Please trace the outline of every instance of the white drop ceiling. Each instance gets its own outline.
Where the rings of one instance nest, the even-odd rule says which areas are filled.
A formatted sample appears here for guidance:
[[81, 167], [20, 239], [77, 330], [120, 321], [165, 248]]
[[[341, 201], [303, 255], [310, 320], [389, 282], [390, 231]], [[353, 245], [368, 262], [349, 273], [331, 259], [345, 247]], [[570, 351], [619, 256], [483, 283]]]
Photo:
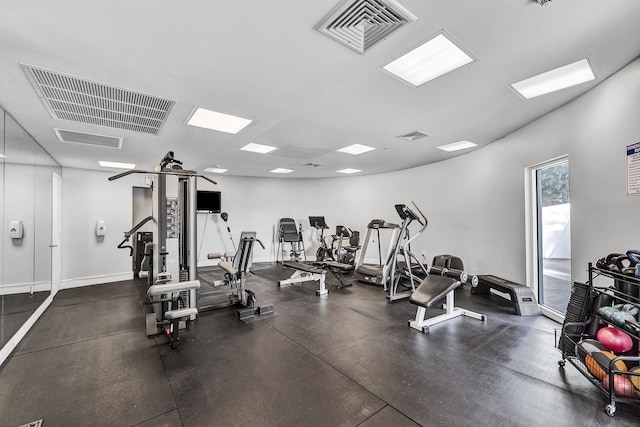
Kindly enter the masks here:
[[[337, 0], [303, 0], [241, 1], [195, 0], [188, 2], [153, 0], [89, 2], [78, 0], [3, 2], [0, 11], [0, 103], [62, 166], [98, 170], [97, 160], [134, 163], [140, 168], [153, 168], [168, 150], [189, 169], [223, 168], [226, 175], [273, 177], [271, 169], [294, 169], [282, 179], [346, 176], [336, 171], [351, 168], [363, 171], [350, 176], [388, 172], [436, 162], [478, 150], [580, 96], [640, 55], [640, 0], [555, 0], [542, 7], [534, 0], [396, 0], [416, 18], [360, 53], [335, 41], [313, 28], [341, 2]], [[87, 81], [175, 102], [156, 134], [55, 118], [35, 90], [22, 63]], [[474, 56], [474, 62], [415, 88], [385, 73], [380, 68], [443, 31]], [[593, 65], [597, 80], [527, 100], [512, 91], [510, 84], [585, 58]], [[236, 135], [185, 125], [195, 106], [252, 120], [252, 124]], [[54, 129], [123, 139], [122, 149], [60, 141]], [[435, 148], [462, 140], [474, 142], [478, 147], [450, 153]], [[376, 148], [357, 156], [335, 151], [355, 143]], [[279, 147], [267, 155], [239, 150], [250, 143]], [[429, 135], [418, 139], [398, 137], [418, 131]]]

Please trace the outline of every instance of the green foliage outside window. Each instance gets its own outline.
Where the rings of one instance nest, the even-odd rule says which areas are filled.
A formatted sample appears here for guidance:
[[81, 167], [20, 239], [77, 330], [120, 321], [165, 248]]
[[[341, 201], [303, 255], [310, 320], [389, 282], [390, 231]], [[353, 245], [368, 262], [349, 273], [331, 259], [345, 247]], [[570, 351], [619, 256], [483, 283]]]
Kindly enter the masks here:
[[568, 162], [563, 163], [548, 167], [540, 170], [541, 187], [541, 199], [543, 207], [566, 203], [570, 203], [569, 190], [569, 169]]

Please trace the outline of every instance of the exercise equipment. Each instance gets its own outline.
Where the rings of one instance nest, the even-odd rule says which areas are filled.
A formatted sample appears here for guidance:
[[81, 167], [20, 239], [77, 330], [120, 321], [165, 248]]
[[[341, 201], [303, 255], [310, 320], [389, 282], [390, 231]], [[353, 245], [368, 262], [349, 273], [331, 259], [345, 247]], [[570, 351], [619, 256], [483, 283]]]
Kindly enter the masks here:
[[[397, 240], [400, 233], [400, 225], [387, 222], [382, 219], [372, 219], [369, 223], [360, 255], [356, 263], [354, 273], [354, 278], [361, 281], [383, 286], [383, 290], [387, 291], [389, 282], [389, 274], [391, 266], [391, 262], [394, 250], [397, 246]], [[378, 255], [378, 264], [365, 264], [366, 257], [369, 245], [373, 236], [377, 237]], [[383, 262], [383, 258], [381, 243], [381, 235], [380, 230], [388, 230], [391, 234], [388, 248]]]
[[311, 227], [319, 231], [318, 240], [319, 246], [316, 252], [316, 260], [319, 261], [331, 260], [335, 260], [333, 256], [332, 249], [328, 245], [326, 241], [324, 234], [324, 230], [329, 228], [325, 220], [324, 216], [309, 216], [309, 222]]
[[[152, 244], [145, 245], [145, 253], [149, 258], [148, 293], [154, 312], [147, 314], [147, 333], [151, 334], [163, 331], [174, 334], [170, 339], [171, 347], [177, 346], [177, 330], [173, 332], [174, 324], [179, 325], [181, 321], [194, 320], [198, 311], [196, 304], [196, 290], [201, 286], [197, 280], [196, 239], [196, 196], [197, 192], [196, 179], [202, 178], [216, 185], [216, 182], [193, 171], [183, 169], [181, 161], [175, 159], [173, 151], [169, 151], [161, 160], [153, 171], [133, 169], [107, 178], [111, 181], [133, 174], [144, 174], [151, 177], [152, 199], [152, 216], [146, 218], [125, 234], [125, 241], [146, 222], [152, 221]], [[118, 247], [131, 248], [122, 242]], [[172, 326], [167, 329], [167, 321]]]
[[353, 267], [355, 262], [357, 251], [361, 249], [359, 236], [359, 232], [350, 229], [341, 225], [336, 226], [336, 231], [335, 235], [332, 235], [332, 242], [331, 246], [334, 256], [335, 261], [343, 264], [347, 264]]
[[[585, 358], [585, 365], [590, 373], [601, 381], [609, 372], [610, 362], [616, 358], [616, 355], [608, 351], [595, 351], [588, 354]], [[616, 360], [613, 365], [617, 371], [626, 372], [627, 368], [626, 364], [621, 360]]]
[[225, 296], [229, 300], [225, 302], [218, 302], [199, 306], [200, 310], [215, 309], [231, 305], [238, 305], [242, 307], [238, 312], [238, 317], [243, 320], [252, 317], [257, 314], [273, 313], [273, 304], [267, 304], [256, 307], [256, 298], [254, 293], [245, 287], [246, 276], [252, 266], [254, 244], [257, 243], [265, 250], [264, 244], [257, 238], [257, 233], [253, 231], [242, 231], [236, 253], [231, 256], [227, 254], [215, 253], [208, 254], [208, 259], [219, 259], [218, 265], [224, 272], [225, 280], [213, 282], [215, 290], [200, 293], [203, 303], [205, 297], [214, 297]]
[[[428, 333], [431, 326], [460, 316], [467, 316], [482, 321], [486, 321], [486, 316], [463, 308], [455, 307], [454, 292], [456, 288], [462, 285], [461, 281], [446, 276], [428, 275], [423, 280], [409, 299], [412, 304], [418, 305], [415, 318], [407, 324], [412, 328], [418, 330], [424, 333]], [[430, 318], [426, 318], [426, 311], [444, 297], [446, 297], [446, 301], [444, 307], [445, 313]]]
[[[402, 221], [390, 262], [389, 293], [387, 298], [390, 302], [410, 297], [415, 290], [416, 284], [420, 282], [429, 274], [427, 268], [417, 256], [411, 252], [410, 247], [411, 242], [424, 232], [428, 225], [426, 217], [413, 201], [414, 208], [419, 212], [420, 216], [414, 212], [411, 208], [403, 204], [396, 204], [395, 208]], [[411, 237], [409, 231], [409, 226], [413, 221], [417, 221], [421, 226], [420, 230]]]
[[327, 294], [328, 292], [325, 280], [327, 271], [321, 268], [312, 265], [296, 262], [288, 261], [290, 262], [283, 262], [283, 267], [293, 269], [294, 271], [290, 278], [278, 281], [277, 284], [279, 288], [284, 285], [300, 283], [308, 281], [319, 281], [319, 289], [315, 292], [318, 296]]
[[608, 393], [611, 389], [611, 383], [613, 383], [613, 391], [616, 397], [631, 398], [635, 397], [636, 391], [633, 383], [623, 375], [619, 374], [613, 374], [613, 378], [611, 381], [610, 376], [612, 374], [607, 374], [603, 377], [602, 382], [604, 388]]
[[629, 371], [629, 378], [636, 390], [636, 395], [640, 397], [640, 366], [634, 366], [636, 367], [632, 367]]
[[233, 247], [235, 252], [236, 249], [236, 246], [232, 236], [230, 228], [228, 224], [228, 213], [226, 212], [222, 212], [220, 215], [221, 218], [224, 222], [226, 224], [226, 228]]
[[532, 289], [526, 286], [522, 285], [491, 275], [479, 275], [477, 287], [471, 289], [471, 294], [489, 294], [492, 289], [508, 294], [511, 302], [514, 306], [516, 313], [521, 316], [540, 315], [540, 310], [538, 304]]
[[585, 339], [578, 342], [575, 349], [577, 357], [584, 363], [587, 355], [593, 352], [600, 351], [608, 351], [609, 349], [603, 344], [597, 340], [593, 339]]
[[611, 351], [615, 353], [623, 353], [628, 351], [632, 348], [633, 344], [631, 337], [626, 333], [614, 327], [607, 326], [600, 329], [597, 334], [597, 340], [605, 346]]
[[161, 315], [157, 322], [152, 312], [146, 319], [147, 333], [148, 336], [157, 334], [159, 327], [167, 334], [171, 348], [176, 349], [180, 342], [179, 334], [180, 326], [180, 322], [184, 322], [192, 318], [198, 313], [198, 309], [194, 307], [186, 307], [183, 298], [184, 293], [200, 288], [200, 281], [191, 281], [151, 285], [147, 290], [147, 294], [151, 303], [159, 306]]
[[302, 257], [306, 261], [306, 256], [302, 234], [302, 226], [298, 227], [292, 218], [281, 218], [278, 223], [277, 229], [278, 231], [278, 246], [276, 256], [277, 256], [276, 263], [281, 256], [283, 263], [286, 252], [285, 247], [287, 243], [290, 244], [289, 257], [291, 261], [300, 261]]

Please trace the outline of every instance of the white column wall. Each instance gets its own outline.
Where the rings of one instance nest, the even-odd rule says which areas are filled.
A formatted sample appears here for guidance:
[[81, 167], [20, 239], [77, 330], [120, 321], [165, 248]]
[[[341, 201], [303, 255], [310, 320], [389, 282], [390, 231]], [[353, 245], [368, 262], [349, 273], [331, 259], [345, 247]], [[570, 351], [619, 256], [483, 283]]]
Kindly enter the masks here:
[[[411, 246], [415, 253], [425, 252], [428, 261], [435, 254], [451, 253], [462, 258], [468, 271], [475, 274], [493, 274], [525, 284], [525, 214], [524, 171], [526, 167], [566, 154], [570, 159], [571, 199], [572, 270], [574, 280], [586, 280], [586, 263], [609, 253], [640, 246], [640, 233], [634, 224], [640, 209], [640, 197], [625, 195], [625, 146], [640, 140], [640, 60], [636, 60], [585, 95], [490, 145], [454, 159], [408, 170], [379, 175], [310, 180], [254, 178], [217, 176], [218, 186], [199, 181], [199, 189], [215, 189], [222, 192], [222, 210], [229, 213], [229, 223], [236, 243], [242, 229], [256, 231], [268, 250], [256, 249], [255, 261], [275, 260], [275, 226], [280, 217], [291, 217], [303, 223], [307, 255], [315, 253], [315, 235], [308, 225], [308, 215], [324, 215], [331, 228], [341, 224], [360, 231], [364, 238], [366, 224], [373, 218], [382, 218], [392, 222], [398, 221], [393, 205], [415, 200], [429, 218], [429, 229]], [[107, 182], [105, 173], [65, 169], [63, 190], [64, 240], [63, 279], [118, 274], [128, 270], [130, 261], [126, 252], [114, 248], [131, 225], [131, 186], [143, 184], [124, 180]], [[224, 224], [218, 215], [198, 216], [200, 265], [207, 265], [206, 253], [232, 250]], [[103, 243], [97, 243], [93, 234], [96, 219], [107, 220], [108, 234]], [[179, 159], [180, 147], [174, 150]]]

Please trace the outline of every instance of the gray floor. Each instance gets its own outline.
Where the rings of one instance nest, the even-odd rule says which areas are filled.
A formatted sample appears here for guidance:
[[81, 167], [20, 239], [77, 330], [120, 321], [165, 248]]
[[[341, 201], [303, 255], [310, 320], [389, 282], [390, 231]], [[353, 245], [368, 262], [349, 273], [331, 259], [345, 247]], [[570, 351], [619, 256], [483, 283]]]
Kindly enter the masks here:
[[[133, 280], [62, 291], [0, 370], [0, 425], [15, 426], [42, 419], [45, 426], [423, 426], [588, 426], [599, 425], [638, 426], [640, 406], [620, 403], [614, 419], [604, 414], [605, 397], [572, 367], [558, 368], [560, 355], [554, 347], [554, 331], [558, 325], [540, 316], [518, 317], [510, 304], [497, 296], [470, 295], [468, 288], [456, 290], [457, 305], [487, 314], [487, 323], [468, 318], [458, 318], [432, 327], [428, 335], [407, 328], [407, 321], [415, 315], [415, 307], [406, 300], [388, 304], [381, 288], [359, 283], [339, 290], [330, 285], [330, 294], [317, 298], [313, 282], [278, 288], [274, 281], [292, 273], [270, 264], [257, 264], [247, 286], [256, 292], [259, 303], [274, 302], [275, 314], [255, 321], [241, 322], [232, 308], [203, 313], [183, 334], [179, 349], [171, 350], [164, 336], [145, 337], [143, 297], [144, 285]], [[212, 271], [202, 273], [203, 282], [214, 279], [219, 273]]]
[[567, 306], [571, 293], [572, 282], [571, 277], [571, 259], [557, 259], [547, 258], [543, 260], [543, 298], [540, 302], [546, 306], [562, 314], [566, 311]]

